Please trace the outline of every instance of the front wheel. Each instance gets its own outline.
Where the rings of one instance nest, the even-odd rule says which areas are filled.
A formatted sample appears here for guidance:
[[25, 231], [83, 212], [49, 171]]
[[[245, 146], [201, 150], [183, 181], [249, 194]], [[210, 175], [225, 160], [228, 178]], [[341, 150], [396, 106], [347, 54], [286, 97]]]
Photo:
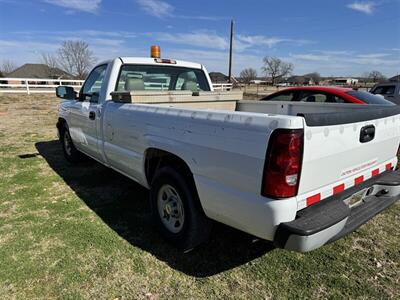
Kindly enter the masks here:
[[156, 172], [151, 187], [150, 194], [153, 218], [163, 236], [170, 242], [184, 251], [191, 250], [196, 246], [207, 240], [211, 229], [211, 221], [205, 215], [201, 207], [191, 174], [184, 174], [184, 171], [179, 172], [170, 167], [164, 167]]
[[83, 154], [77, 150], [73, 143], [68, 127], [66, 125], [61, 129], [60, 134], [60, 139], [65, 159], [66, 157], [66, 160], [72, 163], [76, 163], [82, 160], [82, 158]]

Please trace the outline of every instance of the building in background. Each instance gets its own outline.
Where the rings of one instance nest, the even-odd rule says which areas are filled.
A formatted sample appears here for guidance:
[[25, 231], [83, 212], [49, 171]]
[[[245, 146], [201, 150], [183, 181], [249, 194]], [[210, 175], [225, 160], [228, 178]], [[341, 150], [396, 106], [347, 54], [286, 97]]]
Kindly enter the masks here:
[[73, 79], [73, 75], [69, 74], [66, 72], [58, 68], [52, 68], [44, 64], [32, 64], [28, 63], [23, 65], [7, 75], [8, 78], [35, 78], [58, 79]]
[[[52, 68], [44, 64], [33, 64], [27, 63], [18, 68], [5, 76], [10, 79], [1, 82], [7, 84], [17, 84], [15, 85], [23, 84], [23, 81], [17, 79], [27, 78], [30, 79], [73, 79], [74, 76], [58, 68]], [[56, 84], [53, 82], [49, 82], [45, 81], [35, 81], [29, 82], [30, 85], [34, 84], [35, 85], [39, 85]], [[13, 80], [10, 78], [16, 78]]]
[[335, 78], [332, 80], [332, 84], [337, 85], [354, 85], [358, 84], [359, 80], [360, 79], [352, 78], [345, 78], [341, 77], [343, 78]]

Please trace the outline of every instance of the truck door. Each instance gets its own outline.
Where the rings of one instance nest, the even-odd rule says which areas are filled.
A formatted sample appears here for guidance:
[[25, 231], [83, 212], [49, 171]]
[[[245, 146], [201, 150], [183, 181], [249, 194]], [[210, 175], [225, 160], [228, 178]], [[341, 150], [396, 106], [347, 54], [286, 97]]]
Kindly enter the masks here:
[[97, 128], [99, 127], [100, 119], [101, 105], [99, 102], [99, 96], [102, 84], [107, 67], [107, 63], [97, 67], [92, 70], [81, 89], [78, 100], [71, 106], [70, 113], [70, 133], [75, 145], [78, 149], [91, 156], [98, 159], [101, 159], [101, 155], [98, 143], [98, 135]]

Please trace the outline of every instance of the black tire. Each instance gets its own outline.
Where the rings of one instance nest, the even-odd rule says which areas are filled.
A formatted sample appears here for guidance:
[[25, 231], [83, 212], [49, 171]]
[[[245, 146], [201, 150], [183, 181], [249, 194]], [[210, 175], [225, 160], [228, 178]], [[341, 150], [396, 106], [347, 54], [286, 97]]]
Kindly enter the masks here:
[[64, 155], [65, 158], [68, 162], [73, 163], [77, 163], [83, 160], [83, 154], [76, 149], [71, 138], [68, 127], [67, 125], [63, 125], [63, 126], [60, 130], [60, 140]]
[[[150, 193], [150, 197], [152, 209], [152, 217], [159, 230], [164, 238], [178, 248], [186, 252], [206, 241], [209, 237], [212, 225], [212, 221], [206, 217], [202, 209], [193, 180], [192, 174], [186, 174], [189, 172], [184, 169], [177, 170], [167, 166], [157, 170], [152, 182]], [[183, 205], [183, 211], [184, 219], [180, 229], [176, 232], [172, 232], [164, 223], [166, 218], [164, 216], [164, 222], [159, 210], [159, 203], [158, 205], [159, 192], [161, 196], [164, 188], [170, 186], [174, 188], [177, 193]], [[164, 215], [166, 214], [166, 210], [164, 210]]]

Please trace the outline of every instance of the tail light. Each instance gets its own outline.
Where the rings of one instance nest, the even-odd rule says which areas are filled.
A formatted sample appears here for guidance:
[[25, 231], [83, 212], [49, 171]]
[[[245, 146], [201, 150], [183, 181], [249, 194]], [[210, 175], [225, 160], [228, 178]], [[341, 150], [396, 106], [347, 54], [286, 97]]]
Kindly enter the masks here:
[[303, 129], [297, 129], [292, 130], [284, 129], [276, 129], [271, 135], [269, 142], [264, 169], [262, 189], [261, 194], [264, 196], [275, 198], [287, 198], [297, 195], [300, 176], [303, 151]]

